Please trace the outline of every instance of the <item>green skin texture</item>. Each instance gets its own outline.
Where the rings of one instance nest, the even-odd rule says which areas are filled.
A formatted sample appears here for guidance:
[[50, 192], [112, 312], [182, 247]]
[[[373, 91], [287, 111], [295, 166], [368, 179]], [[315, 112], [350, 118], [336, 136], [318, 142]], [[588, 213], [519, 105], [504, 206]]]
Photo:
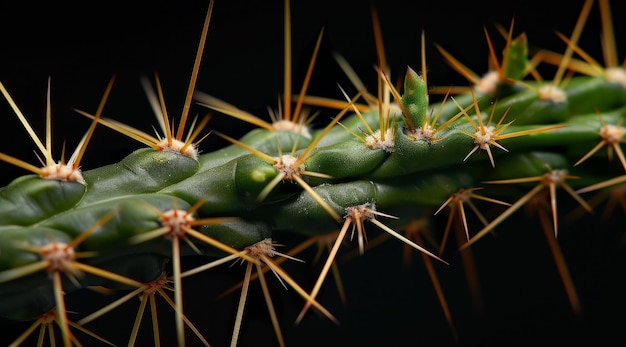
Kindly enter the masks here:
[[[320, 235], [338, 230], [342, 226], [320, 204], [294, 182], [280, 182], [262, 202], [257, 195], [279, 174], [273, 164], [234, 144], [222, 149], [200, 155], [197, 160], [172, 152], [143, 149], [133, 152], [120, 162], [83, 172], [86, 184], [47, 180], [34, 175], [21, 176], [0, 190], [0, 272], [37, 262], [40, 257], [22, 245], [43, 245], [53, 240], [67, 243], [98, 222], [101, 217], [112, 211], [118, 213], [82, 242], [76, 251], [95, 252], [95, 256], [79, 260], [143, 282], [149, 281], [160, 275], [164, 262], [172, 256], [170, 241], [164, 237], [137, 244], [128, 242], [132, 237], [157, 229], [161, 226], [159, 212], [175, 208], [186, 210], [199, 201], [204, 202], [193, 214], [194, 218], [237, 217], [233, 222], [196, 227], [200, 232], [238, 250], [270, 237], [275, 230], [287, 230], [304, 235]], [[317, 145], [303, 165], [305, 170], [331, 175], [333, 179], [302, 176], [333, 211], [342, 217], [348, 207], [372, 202], [379, 211], [399, 217], [383, 221], [391, 227], [398, 227], [425, 209], [438, 207], [453, 193], [463, 188], [482, 187], [485, 180], [537, 176], [547, 173], [547, 168], [566, 169], [572, 174], [587, 178], [572, 183], [575, 189], [612, 174], [598, 165], [572, 165], [598, 142], [600, 125], [596, 111], [601, 111], [606, 124], [615, 124], [626, 115], [626, 88], [597, 77], [576, 77], [564, 89], [568, 99], [562, 103], [540, 100], [533, 90], [510, 86], [499, 88], [495, 95], [476, 95], [484, 123], [491, 113], [490, 104], [497, 99], [492, 125], [509, 109], [504, 123], [514, 121], [503, 133], [507, 133], [562, 124], [563, 128], [499, 141], [509, 152], [491, 146], [496, 165], [492, 167], [485, 152], [480, 150], [463, 160], [475, 144], [468, 134], [475, 132], [464, 115], [437, 134], [439, 141], [411, 140], [406, 135], [407, 127], [422, 127], [424, 115], [442, 105], [430, 104], [425, 84], [415, 71], [407, 69], [401, 102], [408, 114], [395, 114], [395, 147], [392, 152], [369, 148], [342, 127], [335, 125]], [[14, 320], [32, 319], [53, 308], [51, 282], [47, 273], [41, 272], [0, 284], [0, 316]], [[323, 130], [311, 129], [312, 139], [300, 138], [291, 132], [256, 129], [239, 140], [271, 156], [290, 152], [296, 143], [294, 156], [298, 156]], [[512, 46], [507, 76], [519, 80], [525, 65], [525, 40], [519, 39]], [[91, 275], [80, 278], [80, 286], [103, 285], [115, 288], [124, 286]], [[459, 113], [459, 106], [449, 100], [441, 109], [439, 124]], [[358, 134], [363, 122], [353, 114], [344, 116], [340, 124]], [[513, 202], [519, 190], [496, 189], [489, 192], [491, 197]], [[220, 257], [226, 253], [193, 239], [203, 256]], [[378, 129], [378, 110], [362, 114], [373, 129]], [[468, 94], [454, 97], [462, 108], [472, 104], [473, 98]], [[79, 288], [65, 279], [62, 287], [68, 294]], [[182, 242], [181, 255], [196, 254], [194, 249]], [[596, 162], [606, 162], [605, 150], [594, 155]], [[476, 120], [475, 108], [466, 111]]]

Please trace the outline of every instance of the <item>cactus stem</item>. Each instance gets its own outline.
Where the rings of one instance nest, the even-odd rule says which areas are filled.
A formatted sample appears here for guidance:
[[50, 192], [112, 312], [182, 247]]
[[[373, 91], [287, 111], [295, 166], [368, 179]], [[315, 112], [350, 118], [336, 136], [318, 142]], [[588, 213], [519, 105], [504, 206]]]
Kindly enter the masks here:
[[[311, 194], [312, 197], [334, 218], [339, 221], [340, 217], [301, 177], [301, 175], [309, 175], [318, 177], [331, 178], [333, 177], [323, 174], [304, 170], [302, 156], [294, 156], [294, 153], [282, 155], [278, 157], [273, 157], [262, 152], [235, 139], [223, 134], [216, 132], [217, 135], [222, 137], [236, 145], [251, 152], [251, 153], [273, 165], [278, 172], [277, 176], [263, 188], [257, 197], [257, 201], [263, 201], [280, 182], [284, 180], [296, 181], [301, 187]], [[309, 158], [304, 155], [304, 161]], [[311, 146], [314, 147], [317, 142]]]
[[[305, 175], [323, 178], [332, 178], [332, 176], [322, 173], [305, 170], [304, 165], [307, 160], [311, 157], [313, 151], [317, 145], [324, 137], [340, 120], [350, 107], [349, 104], [335, 117], [311, 143], [296, 156], [295, 149], [295, 145], [290, 154], [281, 155], [278, 157], [273, 157], [264, 153], [229, 136], [216, 132], [217, 135], [246, 150], [273, 165], [278, 172], [277, 176], [262, 189], [257, 198], [257, 201], [263, 201], [280, 182], [284, 180], [290, 180], [295, 181], [317, 201], [336, 221], [340, 222], [341, 218], [338, 213], [331, 208], [327, 202], [323, 200], [301, 176]], [[359, 97], [359, 93], [352, 101]]]
[[134, 286], [140, 283], [134, 280], [88, 265], [77, 262], [76, 259], [91, 256], [91, 252], [78, 252], [75, 250], [86, 238], [111, 219], [117, 214], [117, 210], [113, 210], [103, 216], [88, 229], [68, 243], [56, 240], [52, 235], [48, 243], [41, 246], [27, 245], [17, 245], [23, 249], [40, 255], [41, 260], [33, 263], [0, 272], [0, 283], [7, 282], [33, 273], [45, 269], [51, 274], [64, 272], [78, 285], [77, 275], [80, 275], [81, 271], [89, 272], [95, 275], [129, 285]]
[[[148, 241], [163, 236], [170, 239], [179, 238], [183, 238], [191, 248], [199, 254], [200, 252], [195, 245], [192, 244], [186, 234], [191, 234], [196, 237], [203, 234], [195, 232], [192, 227], [196, 226], [218, 224], [234, 220], [236, 217], [220, 217], [196, 219], [193, 215], [202, 205], [207, 198], [200, 200], [187, 210], [183, 210], [177, 209], [177, 203], [174, 199], [172, 209], [164, 212], [147, 203], [141, 203], [147, 208], [153, 211], [160, 219], [162, 224], [159, 228], [139, 234], [128, 239], [129, 244], [136, 244]], [[206, 243], [231, 253], [237, 251], [223, 246], [219, 242], [215, 241]], [[201, 240], [206, 242], [206, 238], [202, 236]]]
[[[403, 84], [394, 80], [385, 55], [379, 12], [370, 7], [375, 47], [375, 86], [366, 86], [338, 52], [333, 56], [351, 84], [338, 100], [306, 95], [315, 82], [314, 70], [327, 27], [319, 31], [302, 85], [294, 89], [291, 0], [283, 0], [283, 86], [276, 104], [268, 107], [267, 121], [195, 89], [215, 0], [210, 0], [209, 8], [201, 12], [204, 22], [180, 115], [166, 109], [165, 92], [158, 73], [142, 77], [143, 90], [159, 125], [145, 132], [102, 115], [117, 74], [112, 76], [96, 112], [75, 111], [92, 123], [74, 151], [65, 158], [65, 143], [59, 161], [53, 161], [51, 79], [47, 80], [45, 133], [39, 135], [0, 82], [0, 90], [35, 146], [39, 167], [0, 152], [0, 160], [36, 174], [18, 177], [0, 189], [0, 237], [0, 289], [6, 296], [0, 304], [0, 315], [10, 320], [35, 320], [33, 326], [8, 338], [14, 347], [39, 336], [38, 345], [80, 345], [77, 330], [112, 345], [82, 326], [136, 301], [137, 310], [123, 333], [129, 346], [141, 343], [144, 318], [151, 320], [154, 345], [161, 345], [166, 333], [160, 330], [156, 303], [163, 298], [170, 308], [172, 344], [184, 347], [190, 328], [206, 347], [208, 333], [194, 326], [189, 318], [187, 277], [225, 265], [240, 266], [241, 274], [220, 297], [238, 291], [226, 333], [231, 347], [244, 343], [253, 290], [262, 293], [272, 327], [269, 342], [284, 347], [290, 335], [280, 323], [280, 311], [271, 285], [280, 282], [279, 291], [295, 291], [303, 300], [294, 322], [300, 325], [311, 307], [339, 326], [339, 320], [318, 301], [331, 271], [343, 305], [347, 304], [338, 269], [347, 256], [357, 258], [388, 238], [399, 239], [404, 267], [418, 249], [448, 325], [455, 341], [458, 336], [434, 259], [443, 263], [451, 247], [457, 255], [475, 313], [491, 313], [492, 308], [483, 307], [476, 255], [470, 246], [488, 234], [500, 233], [522, 207], [544, 234], [571, 308], [578, 315], [586, 302], [580, 300], [558, 239], [570, 217], [580, 217], [605, 203], [603, 217], [608, 218], [620, 203], [626, 212], [626, 174], [626, 158], [622, 144], [626, 143], [626, 127], [623, 123], [626, 62], [619, 65], [608, 0], [599, 0], [604, 68], [584, 50], [583, 28], [592, 9], [593, 0], [584, 0], [571, 34], [556, 32], [555, 39], [566, 44], [561, 53], [542, 50], [530, 58], [526, 34], [514, 35], [515, 16], [507, 26], [480, 32], [488, 47], [486, 75], [478, 76], [440, 46], [436, 46], [445, 63], [468, 80], [465, 88], [428, 86], [424, 30], [421, 34], [421, 72], [407, 68]], [[115, 162], [81, 173], [81, 162], [98, 123], [149, 146]], [[239, 139], [215, 132], [233, 146], [200, 155], [200, 144], [212, 133], [207, 126], [216, 112], [258, 127]], [[121, 292], [74, 321], [72, 309], [84, 289]], [[313, 245], [314, 283], [302, 287], [283, 262], [298, 261]], [[326, 120], [313, 119], [323, 113], [308, 105], [336, 108], [338, 114]], [[554, 77], [544, 79], [537, 66], [545, 61], [554, 66]], [[190, 114], [192, 100], [208, 110], [204, 118]], [[574, 213], [564, 217], [562, 199], [574, 200]], [[494, 198], [479, 195], [481, 186], [496, 185]], [[185, 267], [187, 254], [202, 256], [201, 264]], [[291, 236], [283, 246], [274, 242], [283, 231]], [[442, 217], [442, 235], [428, 230]], [[294, 241], [299, 244], [283, 253], [276, 250]], [[602, 242], [615, 241], [612, 233], [600, 236]], [[429, 94], [438, 93], [437, 104], [429, 104]], [[603, 189], [588, 200], [580, 194]], [[432, 315], [419, 314], [411, 320], [432, 319]], [[482, 204], [493, 207], [495, 214], [487, 214]], [[397, 297], [395, 302], [406, 306], [407, 299]], [[607, 156], [612, 170], [591, 162], [607, 164]], [[258, 278], [261, 289], [249, 287]], [[528, 258], [517, 264], [528, 269]], [[489, 339], [497, 339], [495, 330], [489, 332]], [[484, 336], [470, 327], [470, 334]], [[506, 44], [501, 51], [497, 39]], [[574, 338], [586, 337], [587, 330]]]

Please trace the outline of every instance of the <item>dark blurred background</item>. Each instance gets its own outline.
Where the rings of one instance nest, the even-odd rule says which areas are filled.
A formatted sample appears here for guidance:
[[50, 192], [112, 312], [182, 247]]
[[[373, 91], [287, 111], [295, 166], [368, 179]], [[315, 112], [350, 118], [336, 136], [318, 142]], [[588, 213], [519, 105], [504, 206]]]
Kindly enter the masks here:
[[[607, 345], [624, 345], [624, 250], [619, 244], [625, 218], [609, 223], [590, 217], [587, 225], [580, 222], [570, 238], [563, 241], [581, 297], [585, 318], [573, 316], [541, 232], [519, 228], [532, 222], [519, 215], [512, 219], [510, 235], [476, 245], [477, 262], [483, 279], [486, 313], [475, 314], [459, 271], [443, 279], [460, 337], [460, 343], [453, 340], [419, 257], [409, 269], [402, 267], [399, 242], [390, 240], [368, 257], [345, 264], [349, 307], [345, 310], [336, 301], [331, 310], [344, 321], [339, 330], [326, 320], [312, 314], [298, 327], [292, 327], [302, 301], [293, 294], [278, 302], [290, 346], [418, 346], [441, 345], [506, 346], [544, 342], [550, 343], [591, 342]], [[76, 108], [94, 113], [110, 77], [117, 72], [117, 78], [103, 115], [150, 132], [156, 122], [138, 78], [159, 72], [170, 116], [179, 119], [193, 64], [208, 1], [111, 1], [105, 2], [58, 3], [4, 2], [0, 5], [0, 79], [43, 141], [47, 77], [51, 77], [51, 96], [55, 158], [60, 158], [64, 140], [69, 153], [90, 124], [72, 109]], [[425, 32], [430, 85], [467, 85], [466, 81], [443, 61], [433, 44], [440, 44], [479, 75], [487, 68], [487, 47], [483, 27], [489, 31], [498, 52], [505, 46], [495, 27], [499, 24], [507, 29], [514, 18], [514, 35], [526, 32], [531, 48], [548, 48], [561, 53], [567, 47], [554, 32], [570, 35], [583, 1], [554, 2], [540, 1], [417, 1], [299, 0], [292, 3], [293, 92], [300, 88], [318, 32], [324, 27], [325, 34], [309, 90], [309, 94], [341, 98], [338, 84], [355, 93], [332, 57], [333, 50], [342, 54], [368, 85], [374, 86], [376, 56], [370, 9], [375, 7], [380, 17], [385, 48], [394, 81], [401, 78], [407, 66], [420, 69], [420, 34]], [[283, 89], [283, 1], [224, 1], [216, 0], [196, 88], [269, 120], [266, 107], [275, 107]], [[118, 161], [142, 144], [99, 126], [82, 163], [84, 170]], [[34, 146], [6, 102], [0, 101], [3, 138], [0, 151], [35, 164]], [[244, 318], [241, 346], [272, 345], [274, 340], [261, 295], [249, 298], [256, 301]], [[599, 13], [595, 4], [580, 40], [580, 46], [601, 62]], [[208, 127], [238, 137], [253, 127], [215, 114]], [[626, 55], [626, 29], [617, 19], [625, 12], [626, 2], [612, 1], [613, 12], [620, 59]], [[0, 180], [3, 185], [25, 172], [0, 162]], [[210, 136], [201, 144], [202, 151], [211, 151], [225, 144], [215, 136]], [[320, 300], [338, 301], [331, 285]], [[206, 109], [192, 105], [192, 116], [206, 114]], [[555, 70], [547, 66], [541, 70], [548, 79]], [[230, 334], [230, 324], [225, 324], [224, 336]]]

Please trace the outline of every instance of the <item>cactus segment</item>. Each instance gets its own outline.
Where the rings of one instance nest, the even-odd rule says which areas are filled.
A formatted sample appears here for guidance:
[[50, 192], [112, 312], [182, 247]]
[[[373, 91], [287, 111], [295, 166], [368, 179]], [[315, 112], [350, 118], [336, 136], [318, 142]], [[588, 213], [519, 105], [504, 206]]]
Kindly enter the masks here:
[[51, 180], [42, 180], [41, 177], [33, 175], [27, 175], [18, 178], [0, 190], [0, 198], [2, 202], [0, 205], [0, 219], [3, 225], [30, 225], [75, 206], [82, 198], [86, 190], [85, 186], [77, 182], [71, 182]]

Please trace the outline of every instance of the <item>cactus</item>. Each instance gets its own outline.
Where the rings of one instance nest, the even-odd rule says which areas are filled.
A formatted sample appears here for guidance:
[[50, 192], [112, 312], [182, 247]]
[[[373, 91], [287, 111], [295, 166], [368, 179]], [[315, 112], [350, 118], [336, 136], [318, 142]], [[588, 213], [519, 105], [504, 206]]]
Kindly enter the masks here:
[[[305, 14], [287, 0], [273, 17], [284, 12], [282, 63], [281, 93], [267, 117], [244, 107], [247, 97], [265, 91], [264, 82], [233, 74], [235, 100], [219, 95], [227, 85], [204, 72], [216, 50], [230, 65], [228, 50], [212, 44], [229, 8], [218, 0], [189, 12], [202, 26], [194, 27], [194, 55], [180, 52], [183, 64], [176, 67], [177, 76], [142, 65], [140, 80], [145, 95], [122, 92], [130, 71], [111, 71], [102, 90], [87, 88], [94, 103], [72, 104], [72, 118], [57, 113], [56, 75], [50, 76], [42, 95], [16, 93], [10, 80], [0, 80], [7, 122], [17, 119], [14, 145], [0, 149], [6, 183], [0, 191], [0, 311], [7, 344], [198, 345], [412, 345], [419, 343], [485, 344], [537, 339], [546, 332], [523, 334], [520, 327], [505, 330], [504, 324], [518, 325], [514, 316], [538, 309], [537, 300], [559, 301], [541, 312], [564, 316], [568, 323], [539, 319], [540, 323], [556, 325], [549, 336], [560, 342], [619, 338], [619, 323], [604, 331], [594, 319], [604, 312], [620, 312], [624, 300], [595, 291], [580, 273], [607, 265], [619, 275], [622, 258], [623, 212], [613, 206], [623, 201], [626, 161], [623, 153], [626, 75], [617, 58], [619, 34], [610, 24], [620, 4], [587, 0], [571, 10], [574, 19], [554, 33], [553, 47], [537, 47], [515, 18], [480, 32], [484, 52], [456, 55], [452, 43], [433, 42], [429, 26], [401, 22], [414, 40], [389, 49], [387, 25], [395, 23], [384, 4], [351, 4], [350, 10], [368, 18], [358, 25], [372, 31], [367, 69], [354, 68], [349, 56], [328, 47], [331, 27], [319, 23], [307, 49], [297, 46], [291, 31]], [[490, 62], [483, 76], [474, 73], [464, 61], [475, 53]], [[586, 48], [589, 29], [602, 33], [604, 56]], [[416, 57], [398, 64], [390, 52], [411, 45]], [[184, 80], [179, 102], [170, 99], [169, 77]], [[292, 51], [307, 52], [300, 74], [295, 74]], [[503, 253], [532, 256], [520, 263], [505, 264]], [[619, 292], [621, 281], [611, 277], [603, 287]], [[132, 102], [151, 105], [134, 119]], [[594, 300], [613, 305], [608, 311], [594, 312]], [[40, 164], [18, 151], [35, 149]], [[67, 122], [85, 127], [76, 133], [68, 133]], [[372, 321], [363, 322], [359, 312], [375, 312]], [[116, 98], [125, 98], [121, 110], [110, 109]], [[318, 69], [334, 65], [327, 81]], [[104, 146], [114, 155], [97, 161]], [[548, 281], [550, 293], [533, 293]], [[33, 100], [46, 100], [41, 109], [28, 104]], [[532, 267], [526, 278], [513, 273]], [[506, 296], [498, 288], [518, 290]], [[550, 266], [549, 275], [534, 273]], [[583, 259], [603, 263], [582, 265]], [[218, 67], [236, 72], [238, 66]]]

